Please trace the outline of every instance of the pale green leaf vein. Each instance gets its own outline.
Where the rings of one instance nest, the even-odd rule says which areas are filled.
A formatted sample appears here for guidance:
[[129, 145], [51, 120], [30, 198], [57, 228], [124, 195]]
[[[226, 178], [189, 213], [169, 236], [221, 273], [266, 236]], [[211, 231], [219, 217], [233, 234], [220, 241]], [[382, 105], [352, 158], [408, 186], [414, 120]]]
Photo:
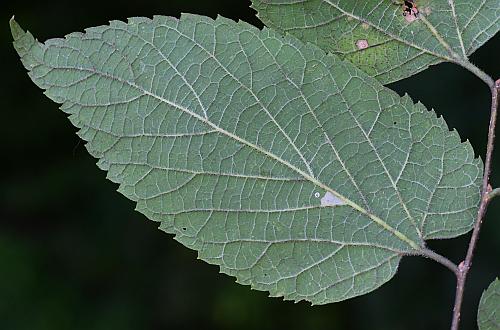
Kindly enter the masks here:
[[456, 13], [454, 0], [448, 0], [448, 2], [450, 6], [452, 11], [452, 15], [453, 19], [456, 29], [460, 44], [464, 59], [465, 58], [467, 58], [467, 54], [464, 45], [462, 34], [459, 27], [457, 14]]
[[[266, 46], [263, 41], [259, 39], [262, 45], [268, 54], [272, 57], [274, 62], [280, 70], [287, 81], [296, 88], [301, 98], [307, 106], [308, 111], [313, 117], [316, 123], [321, 130], [324, 137], [334, 153], [337, 159], [341, 165], [343, 170], [349, 178], [351, 182], [354, 186], [365, 204], [365, 207], [369, 207], [368, 203], [365, 197], [355, 179], [346, 166], [338, 151], [333, 144], [330, 138], [324, 128], [322, 124], [318, 119], [309, 102], [303, 93], [301, 88], [291, 79], [286, 75], [283, 69], [271, 52]], [[305, 63], [307, 61], [302, 55], [300, 51], [294, 47], [302, 57]], [[341, 92], [338, 93], [341, 95]]]
[[[454, 61], [452, 57], [448, 57], [438, 53], [436, 53], [428, 49], [423, 48], [415, 44], [401, 38], [391, 33], [372, 22], [364, 19], [352, 13], [346, 11], [339, 6], [336, 5], [329, 0], [322, 0], [325, 2], [350, 17], [368, 25], [372, 27], [378, 31], [388, 36], [393, 39], [398, 41], [408, 46], [412, 47], [421, 51], [442, 59], [448, 61], [452, 62]], [[442, 45], [442, 41], [438, 38], [438, 34], [433, 33], [431, 29], [431, 32], [438, 40]], [[429, 22], [429, 26], [427, 23], [426, 25], [429, 29], [431, 26]]]

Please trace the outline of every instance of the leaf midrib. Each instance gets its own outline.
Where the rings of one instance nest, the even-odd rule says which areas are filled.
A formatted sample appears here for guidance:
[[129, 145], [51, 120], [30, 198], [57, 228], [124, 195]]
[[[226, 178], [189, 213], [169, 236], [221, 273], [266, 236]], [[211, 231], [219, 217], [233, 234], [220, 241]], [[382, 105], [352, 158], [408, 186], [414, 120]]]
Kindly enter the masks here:
[[[145, 89], [131, 81], [124, 80], [120, 78], [104, 72], [99, 71], [95, 68], [61, 67], [52, 67], [45, 63], [39, 63], [53, 69], [57, 69], [74, 70], [87, 72], [105, 77], [127, 85], [147, 95], [186, 113], [211, 127], [216, 131], [252, 148], [288, 167], [318, 187], [330, 192], [341, 200], [347, 205], [370, 218], [374, 222], [406, 244], [417, 251], [421, 250], [421, 246], [396, 229], [391, 226], [379, 217], [342, 195], [308, 173], [259, 146], [248, 141], [230, 132], [225, 130], [202, 116], [178, 104], [153, 93]], [[74, 49], [79, 51], [82, 56], [88, 58], [86, 55], [82, 54], [80, 49]], [[33, 40], [32, 48], [38, 42]], [[40, 44], [43, 49], [47, 49], [44, 44]], [[131, 33], [129, 30], [125, 32]], [[181, 31], [175, 30], [179, 33]]]
[[[345, 165], [343, 161], [324, 128], [322, 124], [318, 119], [311, 106], [299, 87], [290, 79], [286, 75], [283, 71], [281, 66], [277, 61], [275, 57], [265, 44], [262, 39], [256, 36], [262, 46], [273, 60], [287, 81], [294, 86], [307, 106], [309, 112], [313, 117], [320, 128], [324, 136], [348, 177], [360, 195], [368, 209], [366, 212], [370, 212], [368, 203], [357, 183], [352, 175]], [[204, 53], [217, 63], [236, 83], [250, 93], [256, 101], [291, 144], [299, 155], [306, 166], [311, 177], [315, 177], [313, 172], [308, 162], [289, 136], [281, 127], [272, 115], [265, 108], [261, 101], [253, 91], [253, 90], [244, 84], [238, 79], [209, 51], [195, 40], [178, 30], [169, 28], [190, 41], [204, 51]], [[371, 140], [358, 121], [350, 109], [341, 91], [338, 92], [346, 106], [346, 108], [358, 127], [362, 132], [381, 165], [390, 182], [392, 187], [395, 191], [402, 206], [409, 219], [415, 228], [419, 237], [423, 237], [414, 219], [402, 197], [398, 188], [376, 149]], [[196, 98], [204, 114], [204, 118], [208, 121], [207, 111], [198, 96], [191, 84], [189, 84], [173, 64], [154, 43], [147, 40], [138, 34], [119, 28], [114, 28], [135, 36], [155, 49], [155, 50], [182, 79], [188, 86]], [[332, 74], [330, 74], [331, 79], [337, 84]], [[101, 41], [107, 44], [113, 46], [102, 39]], [[155, 36], [153, 30], [153, 38]]]
[[347, 205], [367, 216], [373, 221], [405, 243], [417, 251], [421, 249], [418, 244], [388, 224], [380, 218], [334, 190], [312, 176], [268, 151], [230, 132], [223, 129], [210, 121], [206, 120], [201, 116], [180, 105], [162, 97], [144, 89], [140, 86], [130, 81], [126, 81], [114, 76], [99, 71], [86, 68], [64, 67], [53, 67], [53, 69], [73, 69], [79, 71], [85, 71], [111, 79], [130, 86], [143, 93], [175, 108], [182, 111], [208, 125], [218, 132], [252, 148], [263, 154], [272, 158], [299, 174], [307, 180], [319, 187], [330, 192], [339, 198]]
[[[366, 134], [366, 133], [350, 110], [347, 102], [341, 92], [338, 92], [346, 104], [349, 113], [365, 136], [365, 137], [381, 164], [393, 188], [396, 192], [405, 212], [414, 226], [420, 238], [422, 236], [416, 224], [404, 201], [403, 200], [400, 192], [388, 170], [379, 155], [371, 140]], [[334, 152], [343, 169], [349, 177], [351, 181], [358, 191], [367, 205], [367, 202], [356, 182], [345, 165], [321, 123], [312, 109], [311, 106], [303, 94], [300, 88], [284, 74], [283, 74], [287, 81], [293, 85], [299, 92], [301, 97], [307, 106], [309, 111], [321, 129], [323, 134]], [[228, 74], [232, 77], [234, 81], [247, 90], [251, 94], [274, 123], [281, 129], [280, 125], [276, 122], [274, 118], [265, 108], [258, 97], [254, 94], [252, 90], [242, 83], [211, 53], [201, 45], [191, 38], [180, 31], [176, 30], [177, 33], [191, 41], [206, 53], [211, 58]], [[306, 165], [311, 176], [311, 177], [315, 179], [313, 172], [305, 158], [285, 132], [283, 132], [295, 148]], [[265, 44], [261, 38], [257, 38], [268, 54], [272, 57], [274, 62], [282, 72], [281, 66], [276, 60], [274, 56]], [[340, 197], [340, 194], [332, 190], [331, 192]], [[371, 212], [363, 208], [367, 214], [371, 214]], [[134, 34], [146, 42], [148, 42], [136, 34]], [[155, 46], [156, 50], [160, 53], [162, 52]], [[335, 81], [333, 76], [329, 74], [333, 81]]]

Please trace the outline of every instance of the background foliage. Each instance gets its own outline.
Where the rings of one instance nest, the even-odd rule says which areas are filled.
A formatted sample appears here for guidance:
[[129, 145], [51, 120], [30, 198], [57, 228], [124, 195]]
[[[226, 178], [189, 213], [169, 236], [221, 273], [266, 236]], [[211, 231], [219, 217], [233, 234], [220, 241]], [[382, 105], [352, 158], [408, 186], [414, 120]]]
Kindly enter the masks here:
[[[0, 31], [0, 54], [3, 66], [0, 106], [2, 113], [1, 145], [3, 165], [0, 194], [0, 323], [3, 329], [183, 329], [198, 327], [210, 329], [274, 329], [278, 328], [297, 329], [399, 329], [448, 328], [455, 285], [453, 275], [441, 266], [421, 258], [406, 258], [401, 262], [399, 273], [389, 284], [371, 294], [340, 303], [310, 308], [308, 304], [285, 302], [234, 283], [232, 278], [218, 274], [218, 268], [195, 260], [196, 253], [185, 248], [157, 229], [155, 225], [133, 210], [133, 203], [116, 192], [116, 185], [104, 179], [106, 174], [97, 168], [62, 112], [29, 81], [11, 45], [8, 20], [14, 13], [21, 24], [33, 31], [42, 40], [104, 23], [111, 19], [158, 14], [178, 16], [181, 11], [203, 14], [214, 17], [218, 14], [261, 26], [247, 0], [232, 0], [113, 1], [105, 2], [92, 0], [79, 3], [53, 1], [47, 4], [25, 2], [21, 4], [1, 3], [0, 20], [4, 23]], [[419, 100], [445, 117], [450, 127], [456, 128], [463, 139], [469, 139], [479, 154], [484, 155], [489, 104], [488, 89], [477, 78], [452, 64], [441, 64], [413, 77], [389, 86], [401, 93], [406, 90], [415, 101]], [[463, 317], [463, 329], [474, 329], [477, 306], [481, 293], [497, 274], [500, 222], [494, 220], [500, 215], [500, 204], [494, 201], [490, 208], [467, 289]], [[472, 56], [472, 61], [491, 75], [499, 74], [500, 36], [496, 36]], [[458, 262], [464, 256], [468, 235], [454, 240], [430, 242], [430, 247]], [[500, 176], [495, 174], [492, 181], [498, 184]], [[498, 155], [494, 167], [500, 166]]]

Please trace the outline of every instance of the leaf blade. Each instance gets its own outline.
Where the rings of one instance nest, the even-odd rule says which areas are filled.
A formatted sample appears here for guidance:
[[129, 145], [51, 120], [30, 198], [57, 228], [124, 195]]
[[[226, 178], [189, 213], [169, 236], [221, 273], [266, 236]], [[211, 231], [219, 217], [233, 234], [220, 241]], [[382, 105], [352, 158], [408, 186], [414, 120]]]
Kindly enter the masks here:
[[390, 83], [410, 76], [424, 70], [431, 65], [446, 61], [457, 63], [468, 60], [468, 56], [498, 32], [500, 28], [500, 7], [495, 0], [476, 1], [472, 2], [459, 0], [416, 1], [420, 12], [417, 19], [410, 20], [402, 15], [402, 5], [389, 1], [312, 0], [298, 2], [290, 0], [252, 0], [253, 5], [262, 21], [268, 26], [284, 32], [290, 33], [302, 40], [316, 44], [326, 51], [334, 53], [351, 62], [369, 74], [375, 77], [384, 84]]
[[483, 293], [480, 300], [477, 319], [478, 326], [480, 330], [498, 330], [500, 327], [500, 283], [499, 278], [495, 279]]
[[[187, 246], [197, 249], [204, 260], [220, 265], [222, 271], [236, 276], [240, 282], [295, 300], [305, 299], [318, 304], [341, 300], [371, 291], [393, 277], [402, 254], [419, 252], [426, 237], [453, 237], [469, 230], [478, 201], [482, 167], [468, 144], [461, 144], [457, 132], [449, 132], [444, 122], [407, 97], [401, 98], [349, 64], [290, 37], [283, 38], [270, 30], [261, 31], [248, 25], [221, 18], [215, 20], [193, 15], [183, 15], [180, 20], [158, 16], [153, 19], [131, 18], [128, 24], [118, 21], [40, 44], [29, 34], [19, 33], [14, 25], [15, 45], [32, 79], [66, 112], [102, 169], [107, 170], [109, 179], [120, 184], [119, 191], [137, 203], [137, 209]], [[423, 170], [428, 174], [423, 191], [414, 175]], [[436, 205], [432, 198], [448, 203]]]

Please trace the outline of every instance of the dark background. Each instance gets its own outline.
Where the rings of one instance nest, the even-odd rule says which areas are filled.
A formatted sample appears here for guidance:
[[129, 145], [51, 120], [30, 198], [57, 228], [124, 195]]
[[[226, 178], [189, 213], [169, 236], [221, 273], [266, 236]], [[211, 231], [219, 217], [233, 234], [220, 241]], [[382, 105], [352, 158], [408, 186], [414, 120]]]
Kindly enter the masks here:
[[[134, 210], [134, 203], [114, 191], [118, 187], [105, 179], [105, 173], [98, 169], [63, 113], [31, 82], [12, 48], [8, 20], [14, 13], [19, 22], [43, 41], [91, 26], [106, 24], [108, 20], [159, 14], [177, 16], [182, 12], [198, 13], [214, 17], [218, 14], [237, 20], [241, 19], [261, 27], [247, 0], [80, 1], [76, 2], [57, 0], [47, 4], [31, 1], [13, 3], [5, 1], [0, 4], [0, 110], [0, 157], [2, 166], [0, 185], [0, 329], [58, 330], [63, 329], [202, 329], [445, 329], [449, 328], [455, 285], [454, 276], [441, 265], [418, 257], [405, 257], [395, 278], [373, 293], [340, 303], [311, 307], [305, 302], [294, 304], [234, 283], [234, 279], [218, 273], [218, 268], [196, 260], [196, 253], [181, 246]], [[470, 140], [478, 155], [484, 156], [489, 115], [489, 90], [475, 76], [452, 64], [441, 64], [413, 77], [389, 86], [401, 93], [405, 92], [445, 117], [450, 127], [458, 130], [463, 140]], [[475, 329], [475, 315], [482, 290], [498, 275], [499, 256], [500, 202], [494, 200], [487, 217], [466, 292], [462, 329]], [[500, 75], [500, 34], [471, 56], [473, 62], [493, 77]], [[457, 239], [431, 242], [429, 246], [458, 263], [464, 256], [469, 234]], [[500, 171], [500, 157], [495, 157], [494, 170]], [[493, 176], [493, 184], [500, 185], [499, 174]]]

